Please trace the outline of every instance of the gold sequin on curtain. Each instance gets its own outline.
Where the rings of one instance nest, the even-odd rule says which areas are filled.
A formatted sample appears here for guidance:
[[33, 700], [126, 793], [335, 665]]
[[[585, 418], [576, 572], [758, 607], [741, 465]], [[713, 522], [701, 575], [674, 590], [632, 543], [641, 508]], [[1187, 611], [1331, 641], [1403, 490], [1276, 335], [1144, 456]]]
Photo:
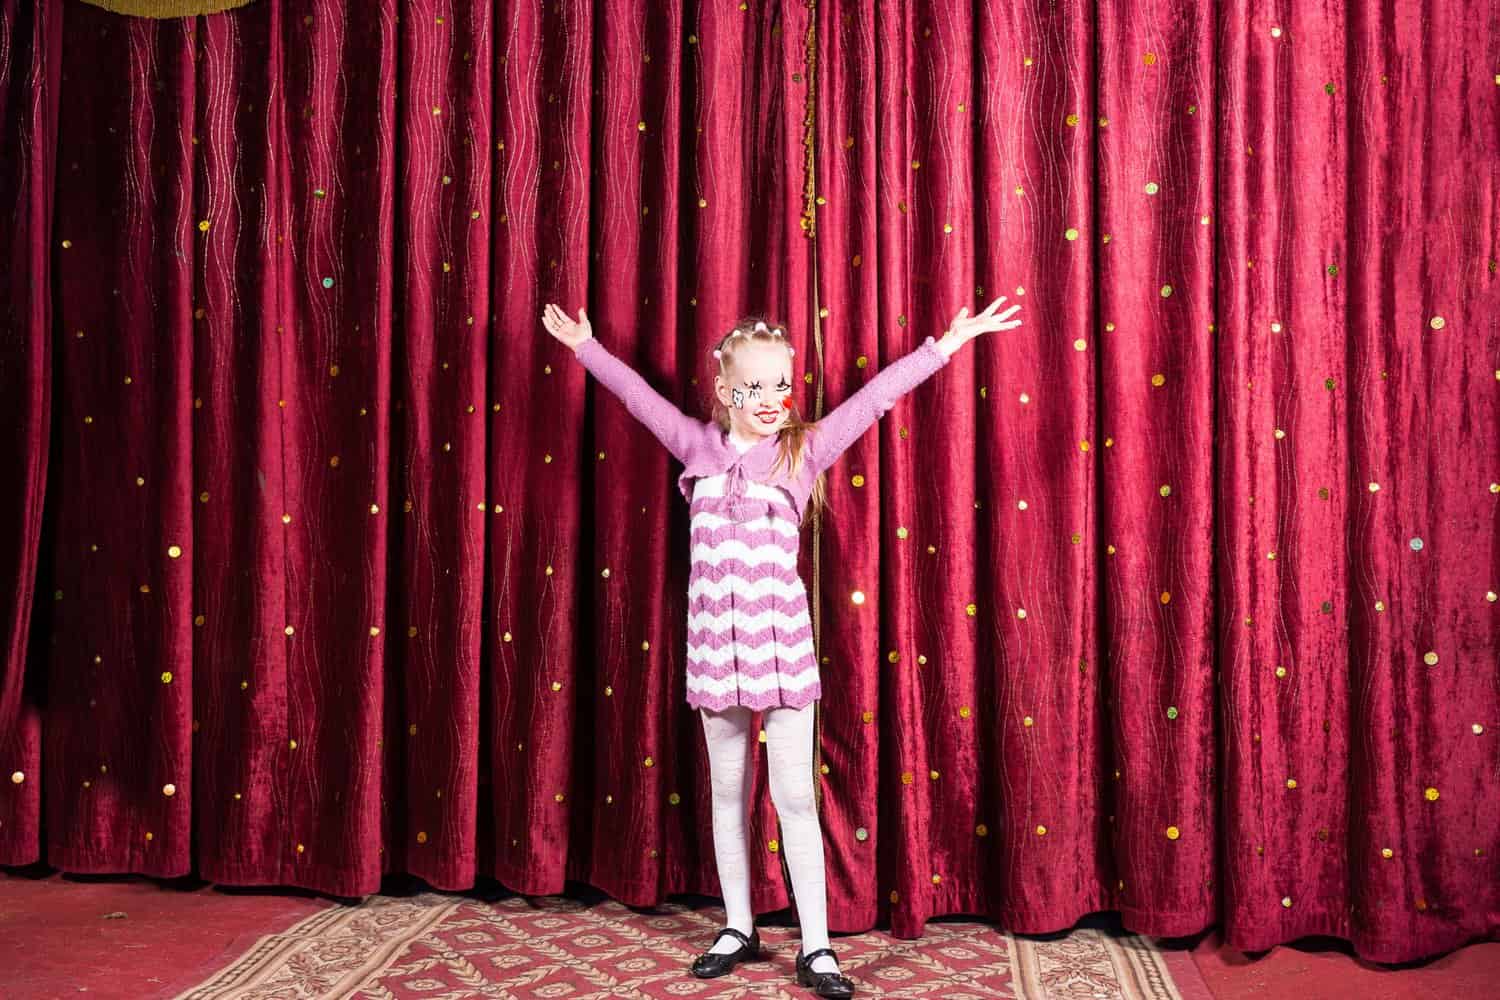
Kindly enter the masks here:
[[217, 13], [245, 6], [255, 0], [80, 0], [93, 6], [119, 14], [160, 19], [187, 17], [196, 15]]

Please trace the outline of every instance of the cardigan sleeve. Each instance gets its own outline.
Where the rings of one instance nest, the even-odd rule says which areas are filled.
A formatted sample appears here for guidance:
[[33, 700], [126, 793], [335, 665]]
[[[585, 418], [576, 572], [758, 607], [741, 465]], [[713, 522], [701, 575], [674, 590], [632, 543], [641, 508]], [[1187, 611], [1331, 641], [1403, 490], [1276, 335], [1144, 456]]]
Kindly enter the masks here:
[[575, 356], [626, 408], [628, 412], [647, 428], [679, 462], [686, 463], [686, 456], [693, 443], [701, 437], [705, 423], [683, 413], [673, 404], [654, 390], [647, 381], [626, 363], [609, 352], [596, 338], [589, 337], [575, 349]]
[[817, 423], [807, 445], [807, 457], [815, 475], [825, 470], [900, 398], [947, 364], [949, 358], [936, 345], [933, 338], [929, 337], [913, 351], [884, 369]]

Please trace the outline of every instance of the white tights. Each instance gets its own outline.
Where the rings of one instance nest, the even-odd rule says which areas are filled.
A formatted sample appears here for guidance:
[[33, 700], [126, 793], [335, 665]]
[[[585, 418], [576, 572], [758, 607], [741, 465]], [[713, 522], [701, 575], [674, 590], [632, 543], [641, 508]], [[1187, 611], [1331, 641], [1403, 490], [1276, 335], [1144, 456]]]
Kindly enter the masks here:
[[[828, 946], [823, 839], [814, 800], [813, 767], [814, 708], [772, 708], [763, 712], [771, 796], [781, 825], [781, 850], [786, 859], [801, 929], [803, 954]], [[755, 922], [750, 903], [748, 813], [751, 786], [748, 762], [755, 739], [751, 710], [737, 705], [720, 712], [701, 710], [711, 774], [713, 834], [718, 872], [724, 896], [727, 925], [749, 936]], [[717, 941], [711, 951], [729, 954], [741, 945], [727, 935]], [[834, 960], [822, 955], [811, 966], [818, 972], [838, 972]]]

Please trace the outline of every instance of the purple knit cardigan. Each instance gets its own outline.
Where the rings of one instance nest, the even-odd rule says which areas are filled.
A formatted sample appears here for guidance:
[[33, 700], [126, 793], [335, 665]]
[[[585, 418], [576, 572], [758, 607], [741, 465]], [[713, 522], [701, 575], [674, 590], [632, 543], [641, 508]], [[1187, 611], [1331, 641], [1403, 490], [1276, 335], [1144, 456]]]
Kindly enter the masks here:
[[949, 360], [930, 337], [906, 356], [888, 366], [819, 421], [809, 435], [798, 475], [788, 478], [784, 468], [773, 471], [777, 459], [776, 436], [767, 436], [746, 452], [740, 452], [716, 424], [688, 416], [654, 390], [638, 373], [591, 337], [575, 348], [575, 356], [684, 466], [677, 483], [684, 497], [692, 501], [692, 480], [721, 473], [739, 473], [753, 481], [783, 488], [789, 493], [800, 520], [816, 478], [900, 398], [945, 365]]

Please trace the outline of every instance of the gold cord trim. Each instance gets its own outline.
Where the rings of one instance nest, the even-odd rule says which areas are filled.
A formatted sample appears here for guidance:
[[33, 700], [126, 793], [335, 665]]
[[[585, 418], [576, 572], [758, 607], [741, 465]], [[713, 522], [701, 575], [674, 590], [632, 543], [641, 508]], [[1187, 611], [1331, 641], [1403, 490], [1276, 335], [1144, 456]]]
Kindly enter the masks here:
[[[823, 347], [819, 291], [818, 246], [816, 238], [816, 180], [817, 8], [816, 0], [808, 0], [809, 18], [805, 51], [805, 66], [807, 89], [804, 122], [805, 176], [802, 227], [805, 235], [811, 242], [810, 258], [812, 270], [812, 325], [817, 373], [813, 416], [815, 422], [822, 417], [824, 400]], [[821, 613], [820, 596], [821, 508], [813, 511], [812, 593], [809, 600], [814, 636], [814, 653], [821, 669]], [[815, 703], [814, 730], [813, 782], [816, 808], [821, 815], [822, 798], [821, 701]]]

